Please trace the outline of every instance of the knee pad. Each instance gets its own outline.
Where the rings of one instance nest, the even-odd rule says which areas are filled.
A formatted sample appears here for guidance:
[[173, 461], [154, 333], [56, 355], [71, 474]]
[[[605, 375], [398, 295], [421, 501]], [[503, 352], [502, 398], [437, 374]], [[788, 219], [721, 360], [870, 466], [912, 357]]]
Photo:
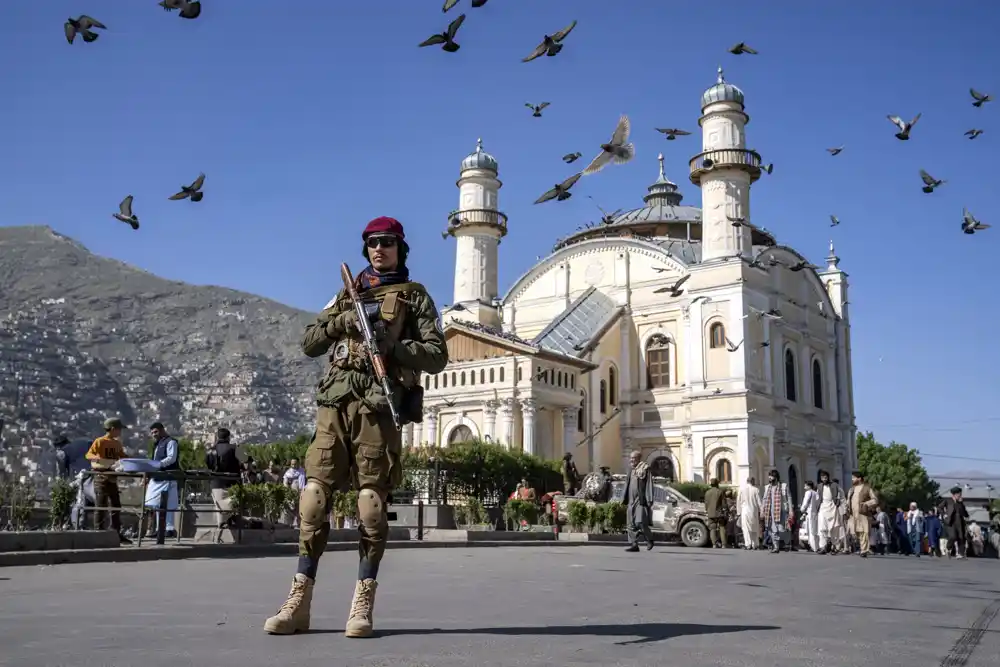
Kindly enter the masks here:
[[301, 493], [299, 503], [299, 514], [301, 523], [314, 528], [319, 526], [328, 521], [330, 493], [329, 489], [321, 483], [313, 479], [309, 479]]
[[386, 512], [385, 505], [380, 496], [376, 491], [368, 488], [363, 488], [358, 495], [358, 516], [362, 524], [367, 528], [375, 528], [386, 522]]

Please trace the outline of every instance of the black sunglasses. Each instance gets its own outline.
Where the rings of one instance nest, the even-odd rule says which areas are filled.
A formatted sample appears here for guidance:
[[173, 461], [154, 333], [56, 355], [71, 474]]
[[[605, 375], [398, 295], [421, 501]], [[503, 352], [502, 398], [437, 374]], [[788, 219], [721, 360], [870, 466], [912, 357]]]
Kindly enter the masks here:
[[397, 244], [397, 240], [395, 236], [371, 236], [366, 241], [366, 246], [370, 249], [374, 249], [378, 247], [387, 248], [394, 248]]

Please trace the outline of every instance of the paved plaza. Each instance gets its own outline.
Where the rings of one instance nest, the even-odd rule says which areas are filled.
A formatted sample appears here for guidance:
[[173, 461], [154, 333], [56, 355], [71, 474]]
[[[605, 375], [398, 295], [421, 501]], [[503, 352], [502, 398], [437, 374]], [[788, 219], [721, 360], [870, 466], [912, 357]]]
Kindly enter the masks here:
[[509, 667], [569, 665], [790, 666], [899, 665], [909, 667], [986, 667], [1000, 654], [1000, 568], [996, 561], [941, 562], [928, 559], [835, 557], [666, 548], [629, 555], [619, 547], [587, 546], [391, 550], [384, 563], [375, 610], [377, 635], [370, 639], [347, 639], [342, 635], [356, 571], [356, 553], [329, 553], [322, 562], [309, 634], [289, 637], [265, 636], [260, 625], [284, 600], [295, 567], [294, 557], [0, 568], [0, 664], [22, 667], [50, 666], [237, 667], [304, 665], [363, 667], [491, 665]]

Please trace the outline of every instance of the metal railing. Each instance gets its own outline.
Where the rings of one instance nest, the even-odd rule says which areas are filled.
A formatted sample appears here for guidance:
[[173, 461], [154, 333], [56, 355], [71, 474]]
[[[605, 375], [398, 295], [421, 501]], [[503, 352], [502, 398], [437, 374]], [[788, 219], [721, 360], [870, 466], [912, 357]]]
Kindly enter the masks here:
[[754, 151], [743, 149], [728, 148], [705, 151], [693, 157], [689, 162], [690, 179], [694, 184], [698, 184], [701, 176], [717, 168], [734, 167], [745, 167], [750, 173], [752, 182], [759, 179], [761, 171], [761, 156]]
[[[193, 509], [185, 509], [182, 502], [186, 495], [188, 483], [218, 480], [233, 482], [235, 486], [242, 486], [241, 475], [195, 471], [117, 472], [112, 471], [83, 470], [81, 484], [89, 477], [109, 477], [117, 479], [137, 479], [141, 481], [141, 500], [138, 508], [123, 505], [119, 507], [97, 506], [82, 506], [81, 524], [86, 525], [87, 513], [114, 512], [128, 511], [139, 516], [136, 546], [141, 546], [144, 533], [143, 528], [147, 514], [154, 512], [159, 515], [157, 523], [156, 544], [165, 544], [166, 518], [167, 513], [176, 513], [182, 516], [188, 513], [198, 513]], [[169, 481], [177, 483], [178, 508], [173, 510], [167, 510], [169, 490], [161, 492], [156, 509], [149, 507], [146, 502], [147, 487], [151, 481]], [[243, 519], [242, 494], [238, 494], [236, 507], [227, 512], [236, 520], [236, 543], [240, 544], [242, 540]], [[177, 529], [176, 540], [180, 544], [183, 530]], [[101, 525], [95, 516], [95, 524]]]
[[463, 209], [450, 212], [448, 216], [448, 222], [449, 228], [459, 228], [466, 225], [490, 225], [500, 227], [502, 236], [507, 233], [507, 216], [502, 212], [491, 209]]

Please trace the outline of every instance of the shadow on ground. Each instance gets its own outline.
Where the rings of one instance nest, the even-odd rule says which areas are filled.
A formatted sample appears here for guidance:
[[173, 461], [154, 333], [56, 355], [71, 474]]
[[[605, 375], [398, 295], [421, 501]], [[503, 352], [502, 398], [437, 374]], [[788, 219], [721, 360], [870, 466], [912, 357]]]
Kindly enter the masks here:
[[833, 606], [852, 609], [870, 610], [877, 611], [892, 611], [914, 613], [936, 613], [936, 610], [906, 608], [898, 607], [880, 606], [858, 605], [842, 604], [834, 603]]
[[619, 645], [626, 645], [656, 642], [683, 636], [732, 633], [768, 630], [781, 630], [778, 626], [719, 625], [655, 623], [638, 623], [632, 624], [563, 626], [514, 627], [491, 627], [448, 629], [437, 628], [421, 629], [392, 629], [376, 631], [376, 636], [421, 635], [449, 634], [454, 635], [480, 635], [523, 636], [534, 635], [557, 636], [583, 636], [624, 637], [635, 636], [639, 638], [615, 643]]

